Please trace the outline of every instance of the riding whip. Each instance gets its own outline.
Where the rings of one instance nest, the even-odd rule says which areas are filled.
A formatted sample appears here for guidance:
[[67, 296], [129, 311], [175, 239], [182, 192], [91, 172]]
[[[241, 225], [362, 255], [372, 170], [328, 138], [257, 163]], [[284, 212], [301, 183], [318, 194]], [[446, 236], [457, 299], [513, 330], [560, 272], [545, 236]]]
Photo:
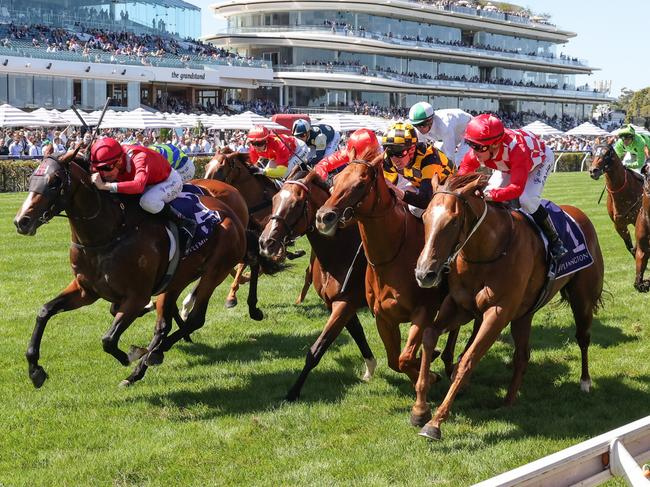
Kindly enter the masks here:
[[340, 293], [344, 293], [347, 287], [347, 285], [351, 276], [353, 269], [357, 259], [361, 252], [363, 247], [363, 243], [361, 242], [358, 249], [348, 270], [341, 288]]
[[599, 198], [597, 204], [599, 205], [601, 201], [606, 189], [606, 185], [605, 185], [602, 190]]
[[[287, 145], [277, 132], [273, 129], [271, 129], [271, 132], [275, 135], [290, 152], [292, 152], [291, 148]], [[307, 168], [309, 167], [308, 162], [304, 160], [301, 156], [296, 153], [293, 153], [294, 156], [298, 157], [303, 165]]]

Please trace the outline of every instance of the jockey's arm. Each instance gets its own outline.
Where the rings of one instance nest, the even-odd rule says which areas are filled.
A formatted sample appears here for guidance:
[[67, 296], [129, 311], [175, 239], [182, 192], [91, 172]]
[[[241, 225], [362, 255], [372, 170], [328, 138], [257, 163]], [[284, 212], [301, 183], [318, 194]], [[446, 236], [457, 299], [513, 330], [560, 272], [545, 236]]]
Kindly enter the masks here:
[[286, 142], [279, 140], [279, 135], [278, 138], [270, 137], [267, 144], [268, 146], [267, 151], [269, 154], [269, 158], [274, 162], [276, 166], [281, 166], [288, 167], [288, 163], [293, 154], [291, 153], [290, 149], [286, 146]]
[[111, 192], [115, 192], [125, 194], [142, 194], [146, 187], [149, 176], [149, 165], [144, 161], [145, 155], [143, 154], [139, 154], [133, 157], [132, 162], [135, 167], [135, 173], [132, 180], [113, 183], [115, 189], [111, 188]]
[[452, 130], [448, 130], [444, 135], [442, 142], [441, 150], [449, 159], [454, 160], [455, 158], [456, 145], [456, 141]]
[[431, 179], [427, 178], [421, 181], [419, 188], [412, 187], [417, 190], [415, 191], [408, 190], [404, 192], [403, 202], [421, 209], [426, 209], [433, 195]]
[[[510, 170], [510, 184], [502, 188], [489, 189], [492, 201], [503, 202], [519, 198], [524, 191], [528, 177], [529, 172], [532, 166], [532, 162], [528, 156], [528, 159], [518, 163], [513, 161]], [[511, 161], [513, 160], [512, 156], [515, 151], [511, 151]]]
[[285, 177], [288, 171], [288, 167], [285, 165], [279, 165], [275, 160], [270, 160], [263, 170], [263, 174], [268, 177], [274, 179], [279, 179]]
[[614, 150], [619, 158], [625, 157], [624, 156], [626, 152], [627, 152], [621, 139], [619, 139], [614, 145]]
[[474, 172], [480, 167], [480, 163], [476, 157], [474, 156], [473, 151], [469, 150], [465, 155], [458, 170], [458, 174], [461, 175], [469, 173]]
[[349, 162], [349, 157], [347, 153], [347, 150], [343, 149], [338, 151], [331, 155], [322, 159], [314, 168], [314, 171], [319, 175], [321, 179], [325, 181], [327, 178], [329, 173], [335, 170], [341, 166]]

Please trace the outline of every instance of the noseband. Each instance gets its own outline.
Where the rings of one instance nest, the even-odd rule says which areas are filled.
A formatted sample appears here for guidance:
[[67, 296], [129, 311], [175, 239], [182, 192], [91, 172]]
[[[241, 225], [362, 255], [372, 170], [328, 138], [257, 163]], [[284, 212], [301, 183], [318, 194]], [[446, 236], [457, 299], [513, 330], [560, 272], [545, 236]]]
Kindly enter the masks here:
[[[482, 197], [481, 199], [484, 204], [484, 209], [480, 217], [478, 217], [476, 222], [463, 242], [457, 244], [455, 250], [450, 255], [442, 267], [443, 272], [448, 272], [452, 263], [460, 253], [463, 248], [478, 229], [487, 215], [488, 204]], [[451, 195], [458, 199], [468, 208], [471, 213], [475, 216], [474, 212], [466, 197], [461, 193], [444, 190], [440, 190], [433, 193], [432, 198], [437, 194], [446, 194]]]
[[[348, 222], [354, 218], [355, 211], [362, 203], [369, 191], [367, 191], [362, 196], [357, 203], [347, 207], [345, 207], [339, 219], [340, 226], [345, 226]], [[370, 162], [361, 159], [350, 161], [350, 164], [358, 164], [363, 165], [370, 169], [370, 181], [368, 185], [370, 187], [374, 187], [377, 180], [377, 167]], [[377, 204], [377, 199], [376, 199], [369, 213], [372, 214]]]

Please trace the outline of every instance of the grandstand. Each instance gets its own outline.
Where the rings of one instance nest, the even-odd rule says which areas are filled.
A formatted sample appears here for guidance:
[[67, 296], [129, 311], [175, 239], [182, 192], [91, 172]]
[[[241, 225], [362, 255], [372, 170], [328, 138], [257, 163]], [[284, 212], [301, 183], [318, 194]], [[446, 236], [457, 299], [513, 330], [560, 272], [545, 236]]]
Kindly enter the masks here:
[[237, 92], [243, 89], [252, 89], [273, 78], [270, 63], [239, 55], [216, 46], [196, 40], [200, 33], [200, 9], [182, 0], [142, 0], [133, 2], [85, 0], [62, 0], [52, 9], [53, 2], [30, 0], [19, 2], [0, 0], [0, 103], [7, 103], [20, 108], [67, 108], [74, 102], [84, 108], [93, 109], [101, 107], [107, 96], [113, 97], [115, 106], [131, 109], [149, 106], [165, 110], [170, 109], [170, 99], [184, 108], [210, 109], [223, 105], [223, 100], [239, 96]]

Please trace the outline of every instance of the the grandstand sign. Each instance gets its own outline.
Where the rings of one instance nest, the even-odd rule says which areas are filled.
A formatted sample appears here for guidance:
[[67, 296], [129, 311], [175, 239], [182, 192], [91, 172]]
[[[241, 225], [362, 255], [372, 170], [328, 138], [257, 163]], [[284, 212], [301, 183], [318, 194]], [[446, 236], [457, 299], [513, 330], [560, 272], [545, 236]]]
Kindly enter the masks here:
[[184, 70], [183, 72], [171, 71], [171, 79], [176, 79], [181, 81], [188, 80], [206, 80], [206, 72], [193, 71], [189, 70]]

